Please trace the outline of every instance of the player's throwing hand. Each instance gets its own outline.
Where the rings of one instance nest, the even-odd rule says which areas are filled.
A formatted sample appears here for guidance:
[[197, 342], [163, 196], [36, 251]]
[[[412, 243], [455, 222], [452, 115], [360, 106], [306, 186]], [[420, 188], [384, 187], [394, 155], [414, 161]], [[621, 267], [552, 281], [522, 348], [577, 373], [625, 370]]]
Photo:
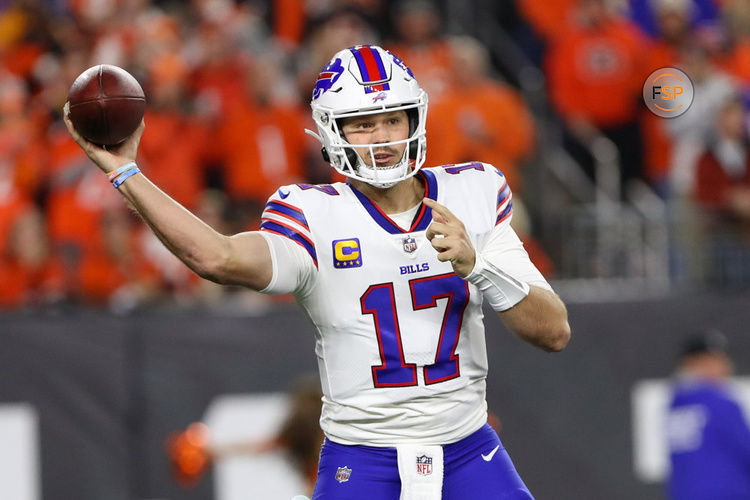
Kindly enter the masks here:
[[89, 141], [78, 133], [75, 129], [69, 115], [69, 105], [66, 103], [63, 110], [63, 118], [66, 126], [69, 132], [78, 145], [82, 148], [89, 158], [102, 170], [106, 173], [111, 172], [128, 163], [135, 161], [139, 142], [145, 128], [145, 122], [142, 120], [135, 132], [123, 142], [115, 146], [110, 146], [106, 149]]
[[429, 198], [424, 198], [423, 202], [432, 209], [433, 220], [427, 229], [426, 236], [438, 253], [438, 259], [443, 262], [450, 261], [456, 274], [462, 278], [466, 278], [471, 272], [475, 263], [475, 250], [466, 231], [464, 224], [444, 206]]

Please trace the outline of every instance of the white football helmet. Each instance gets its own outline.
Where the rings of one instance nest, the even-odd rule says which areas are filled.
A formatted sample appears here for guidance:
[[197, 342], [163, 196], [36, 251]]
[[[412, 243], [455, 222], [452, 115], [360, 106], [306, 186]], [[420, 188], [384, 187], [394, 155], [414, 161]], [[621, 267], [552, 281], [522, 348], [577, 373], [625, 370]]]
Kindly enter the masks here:
[[[323, 157], [340, 173], [380, 188], [387, 188], [416, 174], [424, 163], [426, 152], [426, 135], [427, 95], [419, 86], [413, 74], [400, 58], [388, 51], [376, 46], [363, 45], [349, 48], [338, 52], [320, 74], [313, 90], [311, 105], [313, 118], [319, 132], [305, 131], [321, 141]], [[409, 137], [404, 140], [369, 145], [348, 143], [340, 127], [343, 118], [389, 112], [405, 109], [409, 118]], [[353, 148], [369, 148], [371, 159], [375, 147], [389, 146], [406, 143], [402, 159], [395, 166], [381, 167], [367, 164]]]

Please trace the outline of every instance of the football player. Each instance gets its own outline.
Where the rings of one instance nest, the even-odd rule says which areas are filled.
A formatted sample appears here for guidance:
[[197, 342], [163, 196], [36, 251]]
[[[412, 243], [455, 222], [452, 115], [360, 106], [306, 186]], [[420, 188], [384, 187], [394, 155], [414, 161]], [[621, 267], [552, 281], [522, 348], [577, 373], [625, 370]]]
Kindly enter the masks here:
[[223, 237], [155, 187], [134, 163], [143, 125], [120, 148], [104, 150], [84, 140], [65, 117], [69, 132], [138, 212], [167, 247], [200, 276], [221, 283], [246, 286], [264, 293], [292, 293], [315, 327], [317, 356], [324, 397], [320, 423], [325, 435], [313, 499], [532, 499], [494, 430], [488, 425], [485, 386], [488, 367], [481, 307], [485, 299], [512, 332], [546, 351], [562, 351], [571, 336], [565, 306], [531, 262], [510, 225], [513, 195], [503, 175], [491, 165], [478, 162], [422, 168], [425, 161], [427, 97], [402, 59], [377, 46], [358, 46], [339, 51], [321, 73], [313, 91], [311, 106], [323, 154], [332, 167], [347, 177], [347, 183], [281, 186], [266, 203], [260, 230]]

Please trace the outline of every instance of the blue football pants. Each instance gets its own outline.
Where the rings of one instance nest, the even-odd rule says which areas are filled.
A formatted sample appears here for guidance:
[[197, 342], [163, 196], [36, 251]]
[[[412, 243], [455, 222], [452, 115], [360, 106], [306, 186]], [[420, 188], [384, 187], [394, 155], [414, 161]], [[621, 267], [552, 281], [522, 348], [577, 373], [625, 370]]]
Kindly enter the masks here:
[[[509, 456], [496, 433], [489, 425], [485, 424], [482, 428], [461, 441], [443, 446], [444, 460], [444, 475], [442, 493], [442, 500], [533, 500], [532, 496], [518, 474]], [[395, 448], [341, 445], [326, 439], [321, 451], [317, 481], [312, 500], [399, 500], [401, 485], [397, 463], [397, 453]], [[490, 460], [485, 460], [497, 446], [499, 447]]]

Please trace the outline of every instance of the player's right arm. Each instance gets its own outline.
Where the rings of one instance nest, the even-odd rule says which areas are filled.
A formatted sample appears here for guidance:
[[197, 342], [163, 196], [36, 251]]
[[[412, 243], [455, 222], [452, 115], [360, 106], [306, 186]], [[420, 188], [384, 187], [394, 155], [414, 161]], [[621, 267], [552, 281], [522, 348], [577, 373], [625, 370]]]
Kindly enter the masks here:
[[[219, 283], [245, 286], [257, 290], [264, 290], [272, 280], [273, 272], [271, 252], [266, 239], [258, 232], [245, 232], [230, 237], [220, 234], [170, 197], [147, 179], [145, 175], [139, 174], [131, 177], [118, 188], [165, 246], [199, 276]], [[144, 121], [132, 136], [116, 148], [104, 149], [88, 141], [75, 131], [69, 118], [67, 103], [64, 112], [64, 121], [71, 135], [92, 161], [106, 174], [126, 164], [135, 161], [139, 142], [145, 127]]]

